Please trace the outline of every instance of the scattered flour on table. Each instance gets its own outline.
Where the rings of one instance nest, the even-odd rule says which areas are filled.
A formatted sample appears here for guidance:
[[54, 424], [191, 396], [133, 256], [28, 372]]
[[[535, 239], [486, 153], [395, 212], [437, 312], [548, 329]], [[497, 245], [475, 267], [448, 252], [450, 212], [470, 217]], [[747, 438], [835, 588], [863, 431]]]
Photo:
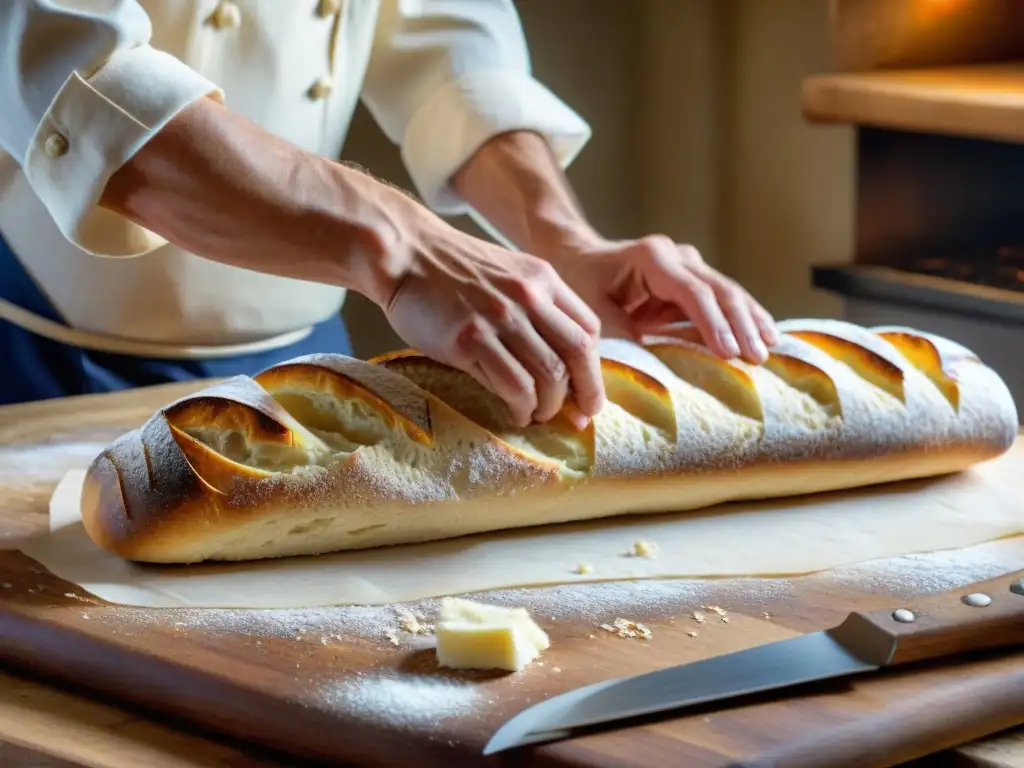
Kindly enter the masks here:
[[6, 487], [15, 486], [26, 486], [42, 482], [56, 483], [69, 471], [75, 469], [86, 469], [95, 457], [108, 447], [108, 443], [90, 442], [80, 442], [63, 444], [36, 444], [24, 446], [13, 446], [0, 448], [0, 476]]
[[[591, 583], [468, 594], [466, 598], [508, 607], [525, 607], [538, 623], [567, 622], [597, 625], [628, 615], [633, 621], [651, 622], [695, 610], [710, 600], [720, 604], [729, 604], [730, 610], [762, 616], [767, 603], [789, 602], [799, 594], [789, 579], [773, 578], [733, 578], [709, 581], [660, 580]], [[254, 637], [289, 637], [328, 646], [337, 641], [362, 638], [393, 647], [389, 633], [396, 633], [401, 647], [429, 647], [434, 638], [403, 631], [403, 623], [410, 614], [424, 624], [432, 622], [440, 605], [439, 598], [386, 606], [347, 606], [300, 609], [152, 609], [129, 607], [107, 607], [90, 610], [91, 617], [118, 633], [144, 633], [149, 627], [167, 627], [183, 631], [196, 630]], [[922, 554], [836, 568], [809, 577], [818, 589], [831, 587], [865, 589], [896, 598], [951, 589], [1019, 569], [1019, 552], [985, 545], [965, 551]]]
[[[387, 606], [345, 606], [298, 609], [235, 609], [177, 608], [155, 609], [128, 607], [104, 608], [93, 613], [118, 632], [142, 631], [153, 626], [171, 627], [184, 631], [192, 629], [256, 637], [292, 637], [328, 645], [333, 641], [359, 637], [377, 639], [388, 644], [388, 631], [397, 630], [405, 647], [415, 640], [421, 644], [433, 640], [404, 630], [410, 614], [424, 624], [432, 621], [440, 606], [440, 598]], [[465, 595], [469, 599], [507, 607], [525, 607], [539, 624], [555, 621], [575, 621], [597, 624], [625, 615], [647, 620], [666, 618], [689, 606], [696, 607], [714, 591], [716, 599], [760, 603], [785, 598], [793, 590], [782, 580], [736, 579], [720, 582], [650, 581], [579, 584], [533, 589], [515, 589]]]
[[358, 675], [320, 688], [319, 697], [327, 706], [343, 708], [361, 717], [376, 722], [383, 721], [402, 726], [414, 726], [433, 725], [450, 717], [469, 714], [489, 702], [480, 684], [432, 676], [416, 675], [399, 675], [392, 672], [381, 672]]
[[1014, 552], [999, 547], [999, 541], [960, 551], [943, 551], [925, 554], [918, 554], [836, 568], [819, 574], [822, 583], [831, 583], [872, 590], [899, 598], [954, 589], [976, 582], [994, 578], [1021, 568], [1019, 549]]

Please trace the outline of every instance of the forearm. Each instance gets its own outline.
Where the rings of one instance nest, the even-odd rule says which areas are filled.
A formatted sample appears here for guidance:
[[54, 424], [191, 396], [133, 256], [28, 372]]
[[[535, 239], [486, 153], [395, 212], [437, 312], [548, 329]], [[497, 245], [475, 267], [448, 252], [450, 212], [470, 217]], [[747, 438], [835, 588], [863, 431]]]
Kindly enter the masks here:
[[599, 236], [587, 220], [579, 203], [544, 138], [533, 132], [517, 131], [499, 135], [484, 144], [452, 179], [455, 189], [479, 213], [520, 249], [542, 257], [566, 248], [581, 248], [597, 241]]
[[425, 215], [420, 206], [399, 191], [360, 172], [303, 151], [213, 101], [204, 99], [185, 109], [111, 177], [101, 203], [185, 249], [200, 256], [260, 272], [338, 285], [356, 290], [378, 301], [392, 289], [392, 278], [400, 269], [388, 261], [398, 256], [405, 229]]

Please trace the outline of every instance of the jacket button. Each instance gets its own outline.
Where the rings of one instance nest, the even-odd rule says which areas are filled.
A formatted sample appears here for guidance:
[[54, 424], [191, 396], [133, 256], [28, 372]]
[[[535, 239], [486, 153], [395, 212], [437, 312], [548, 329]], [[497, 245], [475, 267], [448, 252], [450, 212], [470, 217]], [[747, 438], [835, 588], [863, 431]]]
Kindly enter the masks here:
[[214, 27], [219, 30], [235, 28], [239, 26], [241, 22], [241, 13], [239, 8], [235, 3], [224, 0], [218, 4], [211, 17], [211, 21]]
[[341, 0], [319, 0], [317, 11], [318, 15], [322, 18], [327, 18], [333, 16], [338, 13], [341, 7]]
[[53, 158], [57, 158], [66, 154], [69, 148], [69, 143], [66, 137], [59, 133], [55, 132], [48, 135], [44, 143], [44, 150], [47, 155]]
[[329, 97], [333, 89], [333, 83], [330, 75], [323, 75], [311, 86], [308, 92], [309, 97], [314, 100], [322, 100]]

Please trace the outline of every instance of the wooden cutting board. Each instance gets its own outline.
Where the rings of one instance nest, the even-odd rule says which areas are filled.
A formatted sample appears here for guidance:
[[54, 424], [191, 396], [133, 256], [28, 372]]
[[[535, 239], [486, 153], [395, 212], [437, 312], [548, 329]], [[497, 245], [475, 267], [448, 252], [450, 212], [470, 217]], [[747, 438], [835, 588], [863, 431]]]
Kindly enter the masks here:
[[[852, 609], [882, 607], [1020, 567], [1024, 560], [1024, 536], [964, 551], [901, 559], [797, 579], [595, 585], [524, 591], [502, 596], [528, 606], [553, 639], [542, 663], [515, 675], [443, 672], [434, 663], [429, 637], [404, 635], [395, 647], [384, 632], [398, 623], [394, 607], [278, 612], [142, 610], [105, 605], [54, 577], [18, 552], [0, 552], [0, 657], [19, 666], [198, 724], [302, 756], [367, 765], [517, 765], [588, 766], [671, 765], [888, 766], [961, 744], [1024, 722], [1024, 651], [813, 688], [800, 698], [762, 702], [643, 724], [485, 760], [479, 752], [497, 726], [532, 702], [587, 683], [702, 658], [831, 626]], [[156, 391], [0, 409], [0, 488], [4, 493], [9, 544], [44, 527], [47, 496], [66, 469], [84, 466], [105, 441], [140, 422], [182, 390], [162, 387]], [[652, 639], [621, 638], [598, 627], [619, 617], [646, 623]], [[700, 606], [719, 605], [724, 617]]]

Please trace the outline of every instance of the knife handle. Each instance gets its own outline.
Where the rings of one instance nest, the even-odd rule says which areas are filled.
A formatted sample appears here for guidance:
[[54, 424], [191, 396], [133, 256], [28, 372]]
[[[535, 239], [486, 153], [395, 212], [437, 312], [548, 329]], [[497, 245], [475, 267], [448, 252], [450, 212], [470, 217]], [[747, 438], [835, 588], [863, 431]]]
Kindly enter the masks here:
[[844, 622], [828, 632], [834, 639], [863, 660], [878, 666], [889, 666], [932, 659], [960, 653], [1017, 645], [1024, 646], [1024, 570], [950, 591], [914, 600], [889, 610], [852, 613]]

